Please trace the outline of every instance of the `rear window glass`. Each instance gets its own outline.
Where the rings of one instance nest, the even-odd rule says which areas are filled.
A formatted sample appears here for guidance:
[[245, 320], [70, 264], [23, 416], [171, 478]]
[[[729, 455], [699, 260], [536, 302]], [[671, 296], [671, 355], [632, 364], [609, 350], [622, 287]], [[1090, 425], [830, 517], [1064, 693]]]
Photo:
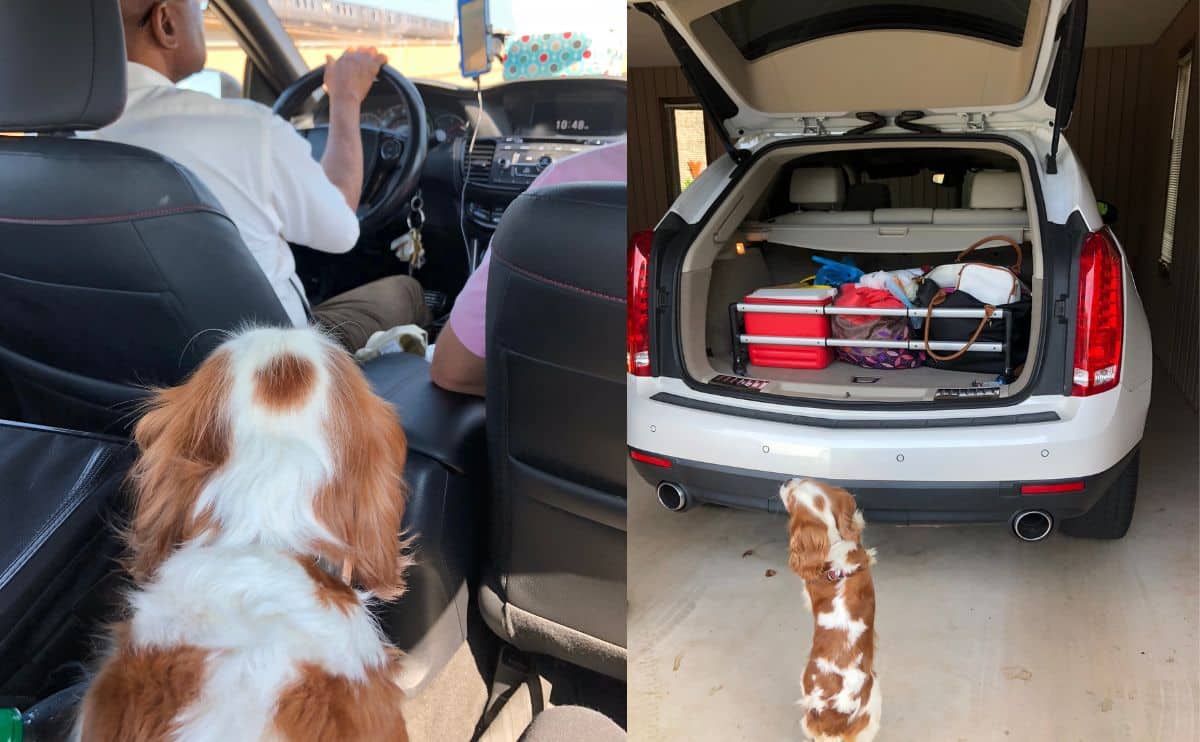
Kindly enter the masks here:
[[793, 0], [740, 0], [713, 12], [710, 16], [724, 31], [746, 59], [752, 60], [781, 49], [823, 37], [865, 30], [929, 30], [979, 38], [1015, 47], [1022, 46], [1030, 0], [899, 0], [883, 3], [876, 0], [833, 0], [797, 2]]

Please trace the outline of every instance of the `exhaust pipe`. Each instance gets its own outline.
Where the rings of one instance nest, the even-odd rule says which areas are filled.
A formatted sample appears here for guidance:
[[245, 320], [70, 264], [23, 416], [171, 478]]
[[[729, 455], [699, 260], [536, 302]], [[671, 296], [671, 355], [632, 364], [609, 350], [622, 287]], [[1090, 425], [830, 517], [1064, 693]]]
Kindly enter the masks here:
[[1014, 535], [1022, 541], [1035, 542], [1043, 540], [1052, 532], [1054, 524], [1053, 518], [1049, 513], [1039, 510], [1028, 510], [1018, 512], [1013, 518], [1010, 525]]
[[691, 500], [681, 485], [675, 483], [663, 481], [659, 484], [656, 491], [659, 503], [666, 509], [673, 512], [682, 512], [688, 509], [691, 504]]

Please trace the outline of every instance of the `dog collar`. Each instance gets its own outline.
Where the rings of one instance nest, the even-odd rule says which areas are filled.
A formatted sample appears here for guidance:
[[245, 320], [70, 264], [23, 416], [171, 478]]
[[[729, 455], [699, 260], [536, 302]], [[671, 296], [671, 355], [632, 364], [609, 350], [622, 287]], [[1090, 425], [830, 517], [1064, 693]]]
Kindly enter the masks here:
[[352, 579], [353, 569], [353, 562], [347, 558], [339, 565], [338, 565], [323, 557], [317, 557], [316, 563], [320, 569], [335, 579], [339, 580], [353, 589]]

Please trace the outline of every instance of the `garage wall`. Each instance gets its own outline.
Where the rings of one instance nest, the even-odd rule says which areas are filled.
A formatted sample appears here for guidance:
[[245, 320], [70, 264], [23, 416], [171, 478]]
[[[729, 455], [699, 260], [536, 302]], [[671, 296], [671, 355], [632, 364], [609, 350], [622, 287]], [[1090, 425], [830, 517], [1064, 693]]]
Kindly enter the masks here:
[[1158, 268], [1157, 262], [1161, 241], [1169, 164], [1169, 143], [1178, 56], [1189, 44], [1195, 50], [1198, 20], [1198, 2], [1191, 0], [1144, 59], [1142, 81], [1149, 97], [1139, 122], [1140, 133], [1150, 142], [1146, 164], [1145, 219], [1139, 224], [1142, 244], [1136, 262], [1139, 290], [1148, 312], [1153, 333], [1156, 360], [1179, 386], [1193, 407], [1197, 407], [1200, 360], [1198, 349], [1200, 321], [1200, 286], [1197, 279], [1200, 266], [1200, 238], [1197, 227], [1199, 142], [1197, 136], [1200, 70], [1193, 61], [1183, 147], [1183, 166], [1178, 197], [1173, 266], [1169, 275], [1164, 275]]
[[[628, 144], [630, 196], [627, 219], [629, 232], [653, 228], [675, 199], [672, 183], [670, 141], [665, 104], [696, 102], [679, 67], [631, 67], [628, 71]], [[710, 124], [707, 139], [709, 161], [715, 159], [723, 150]]]
[[1183, 153], [1184, 166], [1178, 203], [1174, 263], [1169, 275], [1159, 270], [1158, 261], [1164, 216], [1177, 58], [1185, 47], [1195, 44], [1198, 21], [1196, 0], [1189, 2], [1159, 39], [1153, 45], [1095, 48], [1087, 49], [1081, 72], [1079, 98], [1067, 137], [1087, 169], [1097, 197], [1117, 205], [1120, 219], [1113, 229], [1127, 250], [1152, 327], [1156, 362], [1177, 384], [1193, 407], [1197, 407], [1200, 359], [1200, 286], [1197, 279], [1200, 259], [1197, 225], [1197, 159], [1197, 105], [1200, 99], [1197, 89], [1200, 67], [1193, 66]]

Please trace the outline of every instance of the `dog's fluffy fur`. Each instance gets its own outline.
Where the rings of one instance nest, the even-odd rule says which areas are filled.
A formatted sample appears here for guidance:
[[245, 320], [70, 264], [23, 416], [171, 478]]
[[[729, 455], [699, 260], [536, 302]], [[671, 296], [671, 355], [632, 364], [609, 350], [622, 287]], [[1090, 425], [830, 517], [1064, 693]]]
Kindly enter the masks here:
[[374, 394], [354, 362], [329, 339], [312, 329], [251, 329], [225, 342], [180, 386], [159, 391], [134, 432], [141, 453], [131, 477], [136, 502], [128, 533], [130, 570], [137, 585], [129, 600], [128, 619], [114, 627], [111, 646], [84, 699], [75, 735], [84, 742], [122, 742], [262, 740], [407, 740], [396, 676], [398, 653], [382, 634], [366, 605], [371, 598], [392, 599], [404, 592], [405, 550], [399, 534], [404, 507], [403, 469], [407, 443], [393, 408]]
[[870, 567], [874, 562], [874, 551], [862, 548], [861, 536], [865, 523], [852, 495], [845, 490], [809, 480], [790, 480], [781, 487], [780, 496], [789, 514], [789, 566], [805, 581], [805, 598], [814, 618], [813, 644], [803, 677], [802, 728], [808, 738], [817, 742], [871, 742], [879, 730], [882, 694], [874, 670], [874, 629], [875, 599]]

